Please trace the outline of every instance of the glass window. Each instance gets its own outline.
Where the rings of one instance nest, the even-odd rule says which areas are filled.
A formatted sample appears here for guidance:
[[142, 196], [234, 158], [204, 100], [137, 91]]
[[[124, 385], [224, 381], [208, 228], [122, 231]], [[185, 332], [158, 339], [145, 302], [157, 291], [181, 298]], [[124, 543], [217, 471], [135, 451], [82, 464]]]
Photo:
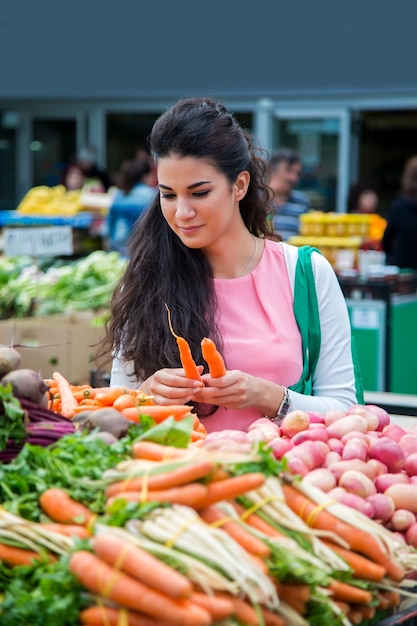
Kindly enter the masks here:
[[34, 119], [33, 124], [33, 139], [29, 147], [33, 156], [33, 186], [39, 185], [54, 186], [59, 184], [62, 173], [68, 163], [76, 157], [76, 118], [72, 119]]
[[15, 209], [17, 205], [16, 174], [16, 157], [17, 129], [19, 121], [17, 112], [12, 110], [4, 110], [0, 112], [0, 210], [11, 210]]
[[337, 184], [340, 120], [336, 118], [295, 118], [275, 120], [274, 139], [274, 149], [281, 147], [287, 147], [296, 150], [300, 155], [303, 167], [301, 177], [297, 189], [304, 191], [309, 197], [314, 209], [327, 212], [336, 210], [337, 198]]

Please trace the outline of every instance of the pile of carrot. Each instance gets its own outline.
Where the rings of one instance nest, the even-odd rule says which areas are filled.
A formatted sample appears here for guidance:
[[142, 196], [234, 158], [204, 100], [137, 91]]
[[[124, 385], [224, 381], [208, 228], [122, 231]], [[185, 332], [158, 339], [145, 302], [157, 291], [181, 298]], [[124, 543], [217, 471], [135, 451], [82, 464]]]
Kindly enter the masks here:
[[112, 408], [117, 410], [127, 419], [136, 423], [140, 422], [141, 415], [149, 415], [156, 423], [160, 423], [172, 415], [177, 421], [192, 414], [194, 419], [191, 441], [195, 442], [206, 439], [207, 431], [203, 423], [199, 420], [198, 416], [192, 413], [192, 407], [185, 405], [170, 405], [164, 406], [155, 404], [151, 396], [146, 395], [139, 389], [134, 390], [120, 387], [105, 387], [95, 388], [90, 385], [73, 385], [59, 372], [54, 372], [52, 378], [45, 380], [49, 387], [50, 400], [48, 408], [70, 420], [80, 413], [88, 411], [93, 411], [104, 408]]
[[[86, 589], [96, 596], [96, 604], [82, 611], [79, 622], [84, 625], [117, 625], [122, 623], [138, 626], [164, 625], [207, 626], [234, 617], [241, 623], [254, 626], [260, 623], [255, 610], [248, 601], [228, 592], [220, 592], [206, 593], [180, 573], [139, 547], [109, 532], [100, 532], [91, 540], [92, 552], [82, 550], [71, 554], [69, 565], [71, 571]], [[265, 606], [260, 606], [265, 624], [272, 626], [285, 626], [283, 618]], [[111, 608], [105, 604], [109, 601], [113, 602]]]

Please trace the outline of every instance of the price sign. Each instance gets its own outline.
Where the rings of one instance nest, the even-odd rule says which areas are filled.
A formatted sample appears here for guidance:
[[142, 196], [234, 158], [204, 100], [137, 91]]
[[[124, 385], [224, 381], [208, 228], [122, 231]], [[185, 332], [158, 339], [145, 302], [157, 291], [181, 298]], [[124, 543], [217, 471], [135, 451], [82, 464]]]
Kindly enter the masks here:
[[4, 228], [4, 249], [6, 256], [11, 257], [11, 256], [28, 255], [36, 257], [43, 256], [69, 256], [73, 254], [73, 239], [72, 228], [69, 226], [43, 226], [45, 227]]

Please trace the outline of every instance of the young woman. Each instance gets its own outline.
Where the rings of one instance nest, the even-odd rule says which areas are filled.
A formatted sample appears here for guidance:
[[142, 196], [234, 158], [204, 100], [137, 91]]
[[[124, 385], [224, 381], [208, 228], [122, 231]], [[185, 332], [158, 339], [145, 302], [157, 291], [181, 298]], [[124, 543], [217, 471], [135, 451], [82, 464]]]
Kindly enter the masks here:
[[[294, 313], [294, 278], [299, 250], [272, 237], [270, 217], [273, 212], [270, 190], [267, 185], [266, 163], [261, 157], [250, 136], [221, 104], [208, 98], [190, 98], [179, 101], [156, 121], [150, 137], [151, 152], [157, 167], [159, 193], [136, 227], [130, 245], [128, 267], [113, 297], [107, 344], [114, 354], [111, 385], [140, 387], [162, 405], [192, 403], [209, 431], [232, 428], [245, 430], [252, 421], [265, 415], [273, 419], [282, 417], [289, 408], [324, 412], [331, 409], [346, 409], [356, 402], [355, 376], [352, 359], [350, 325], [345, 301], [332, 267], [322, 255], [313, 252], [312, 259], [320, 317], [321, 346], [310, 395], [287, 389], [298, 382], [303, 372], [303, 349], [301, 335]], [[211, 337], [225, 359], [227, 373], [219, 378], [211, 377], [201, 353], [201, 339]], [[203, 380], [187, 379], [179, 357], [178, 346], [169, 326], [168, 307], [174, 332], [187, 340]]]

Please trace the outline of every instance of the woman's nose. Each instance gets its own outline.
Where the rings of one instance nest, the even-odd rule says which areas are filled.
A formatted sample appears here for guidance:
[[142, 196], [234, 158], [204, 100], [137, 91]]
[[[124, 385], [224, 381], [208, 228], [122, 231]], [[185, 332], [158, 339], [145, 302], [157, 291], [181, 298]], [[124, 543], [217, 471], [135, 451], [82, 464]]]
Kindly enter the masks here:
[[178, 218], [185, 219], [195, 216], [195, 211], [187, 199], [185, 199], [177, 198], [177, 201], [176, 214]]

